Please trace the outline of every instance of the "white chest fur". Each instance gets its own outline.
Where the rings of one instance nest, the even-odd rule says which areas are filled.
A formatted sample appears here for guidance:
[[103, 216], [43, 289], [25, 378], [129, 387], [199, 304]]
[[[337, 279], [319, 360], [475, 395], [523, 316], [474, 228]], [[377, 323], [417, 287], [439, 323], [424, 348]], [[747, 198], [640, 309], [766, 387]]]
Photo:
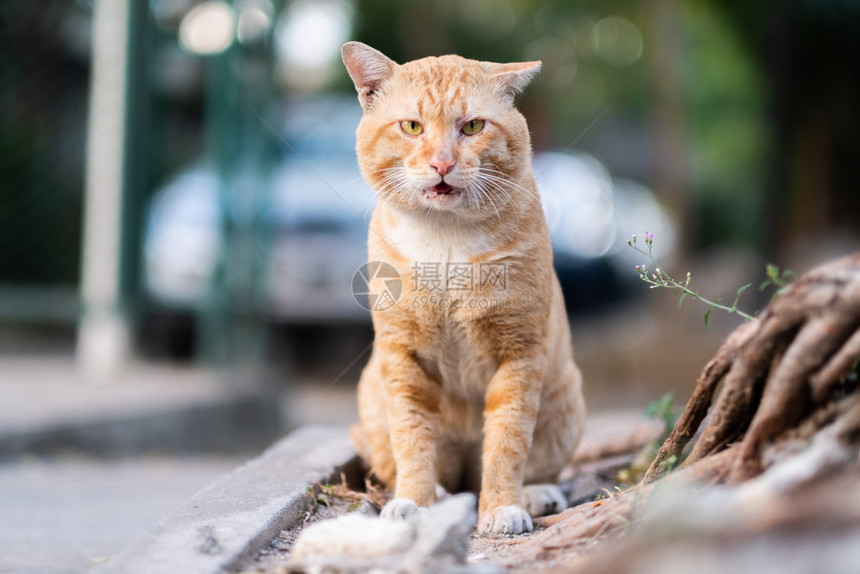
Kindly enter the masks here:
[[483, 226], [455, 220], [446, 214], [441, 214], [438, 218], [430, 214], [410, 215], [405, 213], [389, 235], [392, 245], [413, 263], [433, 263], [444, 264], [454, 262], [467, 262], [494, 249], [498, 242], [489, 237]]
[[[498, 366], [493, 357], [489, 356], [469, 339], [463, 321], [481, 308], [482, 300], [476, 300], [476, 293], [469, 289], [453, 289], [451, 270], [460, 268], [474, 280], [480, 277], [480, 268], [475, 259], [491, 259], [486, 256], [499, 246], [500, 240], [489, 236], [483, 226], [423, 215], [402, 217], [398, 225], [389, 236], [392, 245], [409, 261], [416, 279], [409, 287], [415, 312], [433, 316], [426, 324], [434, 326], [430, 344], [417, 353], [425, 368], [440, 380], [446, 392], [463, 399], [482, 400], [486, 385]], [[427, 273], [438, 272], [441, 280], [434, 285]]]

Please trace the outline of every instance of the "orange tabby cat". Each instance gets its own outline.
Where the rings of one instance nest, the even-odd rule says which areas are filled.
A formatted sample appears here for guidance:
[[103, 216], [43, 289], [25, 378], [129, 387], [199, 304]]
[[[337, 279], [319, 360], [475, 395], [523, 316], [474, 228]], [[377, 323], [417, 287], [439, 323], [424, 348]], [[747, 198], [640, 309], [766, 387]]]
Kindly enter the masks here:
[[[364, 114], [357, 130], [357, 152], [362, 174], [380, 198], [369, 227], [369, 260], [390, 263], [399, 273], [404, 291], [395, 304], [377, 305], [372, 314], [375, 333], [373, 352], [358, 384], [360, 424], [352, 436], [377, 477], [395, 490], [395, 497], [383, 508], [383, 516], [399, 518], [435, 502], [440, 486], [448, 490], [479, 490], [479, 529], [484, 532], [517, 533], [532, 530], [531, 516], [564, 509], [565, 499], [555, 483], [562, 466], [570, 460], [586, 420], [580, 373], [573, 360], [568, 324], [560, 287], [552, 266], [552, 253], [545, 220], [531, 168], [531, 143], [525, 119], [514, 107], [514, 99], [540, 67], [540, 62], [501, 64], [474, 61], [455, 56], [431, 57], [399, 65], [367, 45], [351, 41], [343, 46], [343, 59], [358, 92]], [[371, 282], [371, 291], [382, 293], [388, 286], [378, 277]]]

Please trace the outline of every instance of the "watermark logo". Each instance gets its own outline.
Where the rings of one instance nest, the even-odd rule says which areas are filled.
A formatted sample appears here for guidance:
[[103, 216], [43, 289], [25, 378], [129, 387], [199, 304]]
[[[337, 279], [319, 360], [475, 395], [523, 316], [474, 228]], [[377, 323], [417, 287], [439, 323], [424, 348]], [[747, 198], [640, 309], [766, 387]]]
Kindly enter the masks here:
[[[396, 304], [402, 293], [402, 282], [399, 274], [393, 266], [387, 263], [378, 261], [371, 261], [361, 266], [353, 276], [352, 289], [355, 299], [362, 307], [371, 311], [384, 311]], [[382, 280], [373, 284], [376, 279]]]
[[444, 264], [437, 262], [415, 262], [412, 267], [412, 291], [450, 291], [473, 292], [477, 289], [489, 288], [496, 291], [505, 291], [507, 284], [507, 271], [505, 263], [469, 263], [449, 262]]
[[[412, 266], [411, 282], [407, 281], [406, 289], [412, 288], [412, 301], [408, 303], [414, 309], [424, 308], [445, 309], [500, 309], [506, 307], [506, 300], [501, 294], [507, 289], [507, 270], [505, 264], [497, 263], [415, 262]], [[355, 299], [363, 308], [373, 311], [384, 311], [394, 306], [400, 300], [404, 290], [403, 280], [394, 266], [384, 262], [372, 261], [359, 268], [354, 275], [352, 287]], [[495, 293], [497, 297], [487, 297], [491, 293]]]

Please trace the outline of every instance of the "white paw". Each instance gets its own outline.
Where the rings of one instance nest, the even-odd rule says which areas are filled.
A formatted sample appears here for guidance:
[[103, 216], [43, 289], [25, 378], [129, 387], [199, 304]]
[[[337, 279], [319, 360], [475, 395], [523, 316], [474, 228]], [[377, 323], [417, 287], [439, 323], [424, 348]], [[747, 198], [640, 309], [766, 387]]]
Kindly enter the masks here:
[[416, 502], [408, 498], [394, 498], [385, 505], [381, 511], [380, 515], [382, 518], [396, 520], [404, 520], [413, 514], [417, 512], [419, 508]]
[[522, 505], [532, 517], [538, 517], [557, 513], [567, 508], [567, 502], [560, 488], [554, 484], [524, 485], [521, 499]]
[[445, 500], [453, 496], [442, 486], [438, 484], [435, 487], [436, 502], [440, 502]]
[[518, 506], [507, 506], [497, 507], [491, 512], [486, 513], [481, 522], [478, 530], [483, 533], [502, 534], [519, 534], [532, 531], [533, 525], [531, 518], [527, 512], [522, 508]]

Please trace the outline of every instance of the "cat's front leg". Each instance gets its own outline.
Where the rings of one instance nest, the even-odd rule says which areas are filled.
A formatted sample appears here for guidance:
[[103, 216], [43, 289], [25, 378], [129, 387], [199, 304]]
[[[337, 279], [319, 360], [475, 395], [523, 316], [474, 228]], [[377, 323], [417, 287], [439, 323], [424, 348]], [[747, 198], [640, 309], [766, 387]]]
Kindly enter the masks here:
[[481, 488], [479, 504], [479, 529], [483, 532], [506, 534], [517, 534], [531, 531], [533, 527], [530, 515], [521, 505], [524, 471], [533, 436], [540, 398], [541, 363], [539, 358], [527, 358], [503, 362], [487, 387], [485, 398]]
[[413, 354], [403, 347], [388, 347], [381, 372], [386, 382], [386, 405], [392, 452], [396, 467], [395, 496], [383, 509], [382, 516], [392, 518], [404, 518], [419, 508], [429, 506], [435, 501], [437, 480], [436, 469], [436, 442], [438, 431], [440, 385], [421, 366]]

